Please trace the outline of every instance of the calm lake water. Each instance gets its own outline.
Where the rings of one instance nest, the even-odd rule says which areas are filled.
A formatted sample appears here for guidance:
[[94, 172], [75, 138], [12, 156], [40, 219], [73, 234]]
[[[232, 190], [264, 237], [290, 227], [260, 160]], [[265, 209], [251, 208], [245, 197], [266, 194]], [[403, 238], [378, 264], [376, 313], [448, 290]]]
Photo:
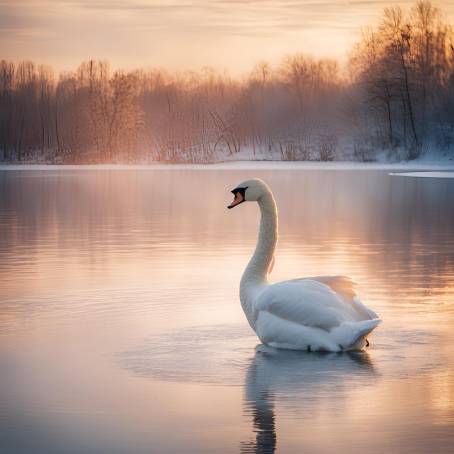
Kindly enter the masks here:
[[[391, 177], [386, 170], [203, 170], [167, 169], [0, 171], [0, 452], [5, 454], [156, 453], [401, 453], [452, 452], [454, 444], [454, 179]], [[352, 354], [321, 354], [301, 352], [256, 352], [258, 340], [248, 326], [237, 296], [240, 277], [254, 248], [258, 225], [258, 207], [249, 203], [227, 211], [235, 184], [254, 175], [265, 179], [274, 190], [280, 213], [280, 238], [272, 280], [324, 274], [349, 274], [357, 283], [362, 300], [381, 315], [384, 323], [372, 334], [367, 352]]]

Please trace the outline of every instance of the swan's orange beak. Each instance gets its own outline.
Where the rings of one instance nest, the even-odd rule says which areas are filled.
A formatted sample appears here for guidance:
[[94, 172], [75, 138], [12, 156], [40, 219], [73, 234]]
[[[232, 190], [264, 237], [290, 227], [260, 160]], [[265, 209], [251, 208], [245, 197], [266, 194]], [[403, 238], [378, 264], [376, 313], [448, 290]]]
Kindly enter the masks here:
[[226, 208], [230, 209], [236, 206], [245, 201], [244, 197], [243, 196], [240, 191], [232, 191], [232, 192], [234, 195], [234, 199], [230, 205]]

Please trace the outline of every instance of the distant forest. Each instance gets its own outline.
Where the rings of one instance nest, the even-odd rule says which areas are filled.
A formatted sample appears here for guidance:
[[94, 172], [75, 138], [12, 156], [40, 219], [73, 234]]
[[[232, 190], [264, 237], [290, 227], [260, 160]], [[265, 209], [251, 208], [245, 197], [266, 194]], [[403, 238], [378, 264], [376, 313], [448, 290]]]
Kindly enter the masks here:
[[415, 159], [431, 148], [454, 156], [454, 40], [453, 29], [439, 9], [424, 0], [405, 13], [398, 7], [386, 8], [378, 27], [364, 30], [360, 40], [351, 51], [348, 64], [342, 69], [336, 61], [297, 54], [286, 56], [277, 67], [261, 61], [244, 78], [233, 78], [214, 69], [205, 69], [198, 72], [172, 73], [160, 70], [111, 71], [106, 61], [84, 61], [75, 71], [62, 73], [56, 78], [51, 68], [28, 61], [16, 64], [4, 60], [0, 61], [0, 161], [13, 162], [80, 163], [212, 162], [241, 155], [260, 158], [267, 156], [284, 160], [324, 160], [349, 159], [373, 162], [380, 153], [390, 159]]

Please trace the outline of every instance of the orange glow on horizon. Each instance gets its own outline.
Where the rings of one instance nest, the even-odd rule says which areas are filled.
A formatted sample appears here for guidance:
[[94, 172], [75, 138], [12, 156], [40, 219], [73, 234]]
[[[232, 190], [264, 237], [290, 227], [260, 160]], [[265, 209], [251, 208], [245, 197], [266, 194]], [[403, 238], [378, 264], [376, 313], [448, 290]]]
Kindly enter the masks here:
[[[347, 2], [336, 0], [329, 2], [267, 0], [263, 1], [194, 0], [181, 3], [172, 0], [98, 1], [77, 0], [73, 2], [42, 0], [35, 1], [25, 0], [14, 2], [0, 0], [2, 15], [0, 29], [3, 45], [1, 58], [16, 61], [27, 59], [53, 66], [57, 70], [74, 69], [81, 61], [93, 58], [110, 60], [114, 67], [132, 68], [139, 67], [163, 67], [172, 70], [198, 69], [208, 66], [238, 74], [248, 71], [261, 59], [277, 63], [287, 54], [298, 52], [345, 61], [352, 46], [357, 40], [362, 27], [376, 25], [386, 4], [381, 1]], [[450, 22], [454, 23], [454, 1], [443, 0], [433, 3], [444, 12]], [[415, 1], [389, 1], [409, 10]]]

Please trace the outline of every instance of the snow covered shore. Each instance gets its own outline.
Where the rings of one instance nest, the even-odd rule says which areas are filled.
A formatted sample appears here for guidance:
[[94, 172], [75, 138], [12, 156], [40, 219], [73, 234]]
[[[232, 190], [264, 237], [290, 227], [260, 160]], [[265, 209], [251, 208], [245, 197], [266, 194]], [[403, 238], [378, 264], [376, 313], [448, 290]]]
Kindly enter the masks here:
[[322, 162], [316, 161], [233, 161], [209, 164], [180, 164], [156, 163], [144, 165], [106, 164], [82, 165], [61, 165], [39, 164], [0, 164], [0, 171], [17, 170], [41, 170], [45, 171], [60, 170], [127, 170], [131, 169], [140, 170], [175, 170], [182, 169], [205, 170], [247, 170], [251, 169], [264, 170], [368, 170], [411, 171], [454, 171], [454, 160], [442, 159], [420, 159], [414, 161], [390, 163], [380, 162], [371, 162], [365, 163], [361, 162], [343, 161]]

